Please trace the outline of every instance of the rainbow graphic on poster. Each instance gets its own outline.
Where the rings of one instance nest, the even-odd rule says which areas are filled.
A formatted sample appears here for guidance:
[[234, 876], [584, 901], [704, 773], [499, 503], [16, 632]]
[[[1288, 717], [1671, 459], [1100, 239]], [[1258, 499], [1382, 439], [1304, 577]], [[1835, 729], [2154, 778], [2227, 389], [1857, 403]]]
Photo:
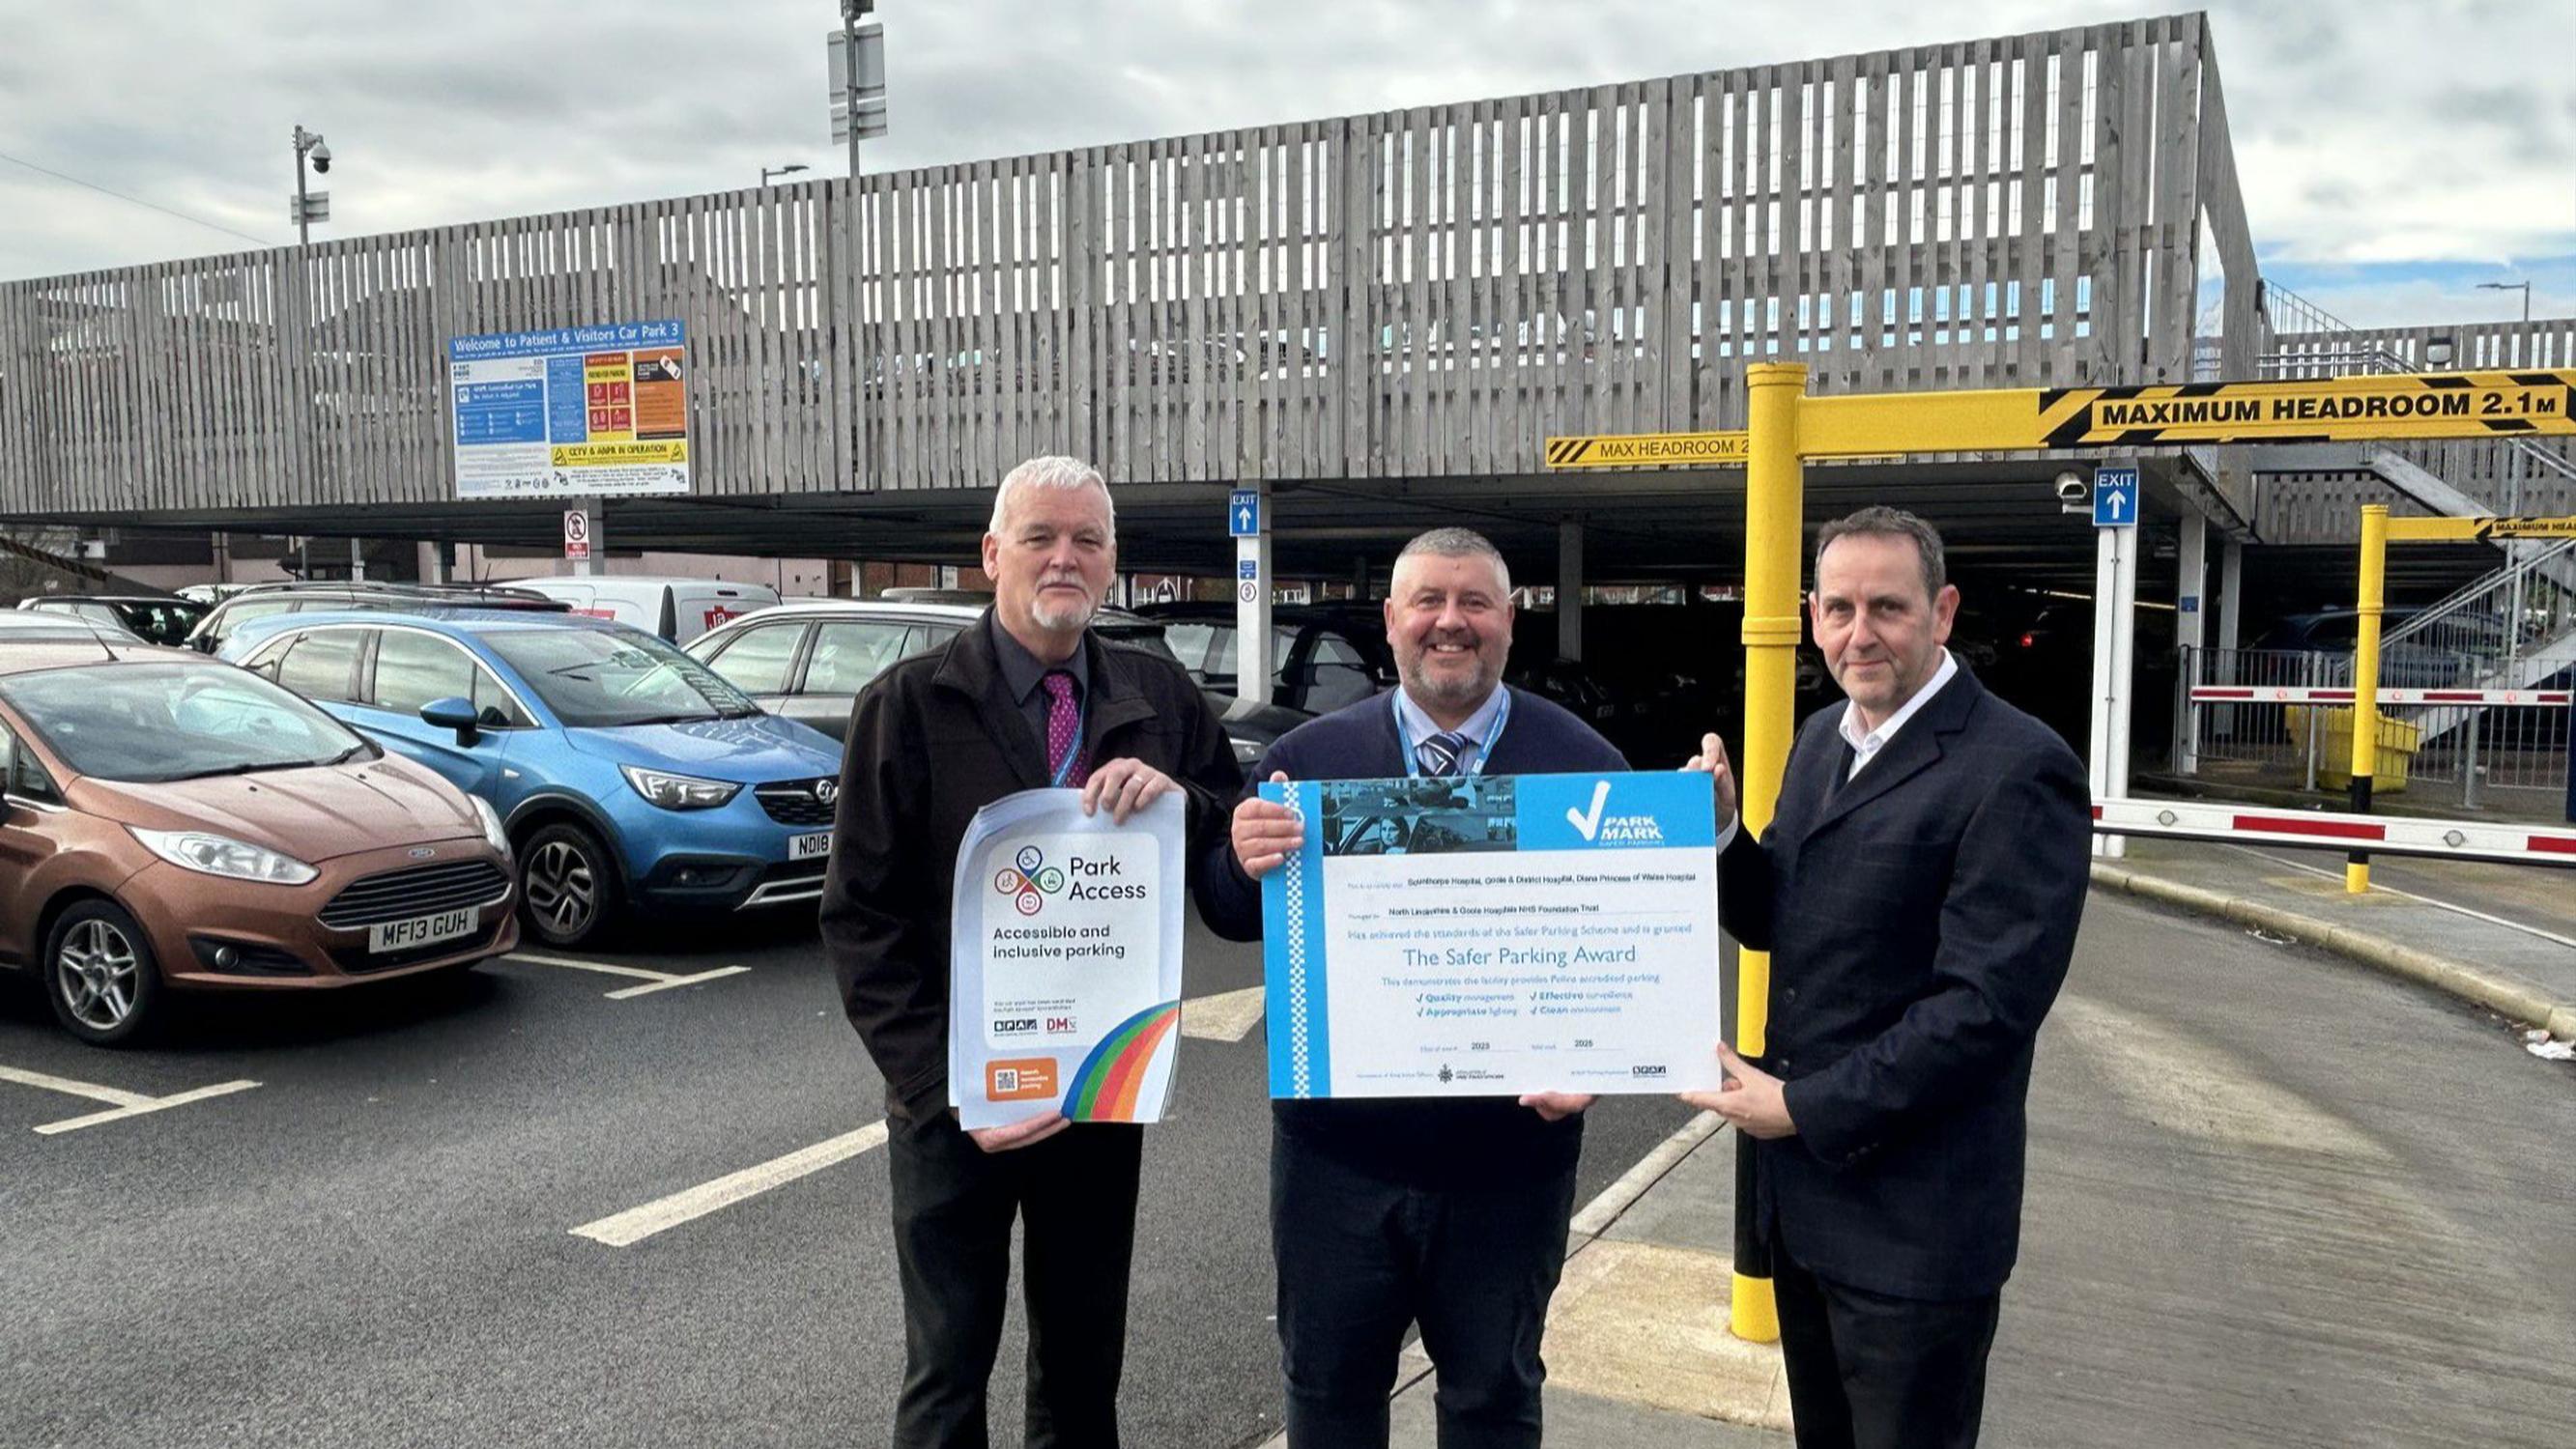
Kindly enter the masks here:
[[1139, 1099], [1149, 1071], [1179, 1021], [1180, 1003], [1176, 1000], [1150, 1007], [1127, 1020], [1101, 1040], [1071, 1079], [1061, 1111], [1072, 1121], [1118, 1122], [1137, 1121]]

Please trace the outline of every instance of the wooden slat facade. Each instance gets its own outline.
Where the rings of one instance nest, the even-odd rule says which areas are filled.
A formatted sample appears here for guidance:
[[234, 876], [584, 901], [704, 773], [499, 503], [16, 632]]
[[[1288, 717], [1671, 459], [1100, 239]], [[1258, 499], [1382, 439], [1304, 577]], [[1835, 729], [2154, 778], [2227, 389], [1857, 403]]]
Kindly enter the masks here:
[[[1819, 392], [2184, 380], [2192, 366], [2197, 218], [2221, 241], [2231, 278], [2254, 275], [2203, 22], [2184, 16], [916, 170], [0, 284], [0, 514], [420, 503], [452, 497], [444, 343], [453, 335], [678, 316], [688, 324], [694, 492], [703, 497], [989, 487], [1015, 459], [1053, 450], [1094, 458], [1115, 480], [1392, 479], [1531, 472], [1548, 433], [1740, 427], [1747, 362], [1805, 360]], [[2257, 312], [2231, 295], [2224, 323], [2230, 361], [2255, 355]]]

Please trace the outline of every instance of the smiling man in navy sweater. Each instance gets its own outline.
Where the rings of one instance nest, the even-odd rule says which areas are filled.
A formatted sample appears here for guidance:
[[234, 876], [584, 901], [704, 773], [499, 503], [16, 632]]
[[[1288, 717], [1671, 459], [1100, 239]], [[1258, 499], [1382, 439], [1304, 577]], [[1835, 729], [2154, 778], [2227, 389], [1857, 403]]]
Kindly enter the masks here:
[[[1389, 1442], [1389, 1401], [1404, 1332], [1417, 1321], [1439, 1377], [1435, 1396], [1442, 1449], [1539, 1445], [1542, 1330], [1565, 1252], [1586, 1095], [1540, 1093], [1521, 1098], [1275, 1102], [1270, 1194], [1291, 1449], [1366, 1449]], [[1252, 776], [1257, 780], [1625, 771], [1622, 755], [1581, 720], [1548, 700], [1500, 683], [1514, 622], [1507, 567], [1491, 543], [1469, 529], [1443, 528], [1416, 537], [1398, 557], [1383, 613], [1402, 686], [1300, 726], [1276, 742]], [[1231, 940], [1261, 936], [1260, 880], [1303, 843], [1287, 808], [1246, 795], [1213, 860], [1191, 874], [1204, 920]]]

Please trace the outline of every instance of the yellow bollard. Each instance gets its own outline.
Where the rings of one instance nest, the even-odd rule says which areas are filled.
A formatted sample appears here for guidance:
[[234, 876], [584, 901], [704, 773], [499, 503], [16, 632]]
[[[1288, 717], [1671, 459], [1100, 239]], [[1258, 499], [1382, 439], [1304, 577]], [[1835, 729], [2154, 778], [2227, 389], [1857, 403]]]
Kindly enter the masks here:
[[[1795, 363], [1760, 363], [1747, 368], [1749, 456], [1747, 478], [1744, 644], [1747, 652], [1745, 717], [1738, 773], [1742, 828], [1758, 834], [1773, 819], [1793, 735], [1795, 652], [1804, 632], [1799, 608], [1803, 534], [1802, 456], [1799, 439], [1799, 410], [1805, 395], [1807, 368]], [[1777, 1342], [1779, 1329], [1768, 1263], [1751, 1260], [1751, 1144], [1739, 1142], [1737, 1268], [1733, 1281], [1731, 1328], [1737, 1337], [1754, 1342]], [[1736, 1050], [1750, 1058], [1765, 1051], [1769, 981], [1769, 954], [1743, 950], [1739, 955]]]
[[[2379, 711], [2376, 704], [2389, 516], [2387, 505], [2371, 504], [2362, 509], [2357, 632], [2353, 675], [2354, 699], [2350, 801], [2354, 813], [2369, 813], [2377, 759]], [[2366, 853], [2355, 851], [2347, 858], [2346, 892], [2358, 895], [2369, 890], [2370, 870]]]

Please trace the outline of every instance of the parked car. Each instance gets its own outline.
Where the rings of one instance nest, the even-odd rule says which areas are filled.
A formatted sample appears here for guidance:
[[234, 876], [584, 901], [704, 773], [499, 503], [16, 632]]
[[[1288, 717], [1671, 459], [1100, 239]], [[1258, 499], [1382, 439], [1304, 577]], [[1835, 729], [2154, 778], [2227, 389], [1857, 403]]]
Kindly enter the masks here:
[[496, 812], [415, 763], [389, 754], [271, 681], [186, 651], [70, 641], [0, 650], [0, 961], [38, 973], [57, 1019], [74, 1035], [102, 1046], [130, 1042], [170, 1014], [176, 993], [195, 990], [311, 991], [467, 966], [516, 946], [510, 847]]
[[247, 622], [293, 613], [356, 610], [403, 610], [460, 606], [567, 613], [567, 604], [527, 590], [496, 586], [361, 582], [269, 583], [250, 587], [216, 605], [196, 626], [186, 640], [188, 646], [210, 654], [221, 652], [235, 631]]
[[[688, 651], [767, 708], [844, 741], [855, 695], [895, 660], [939, 646], [980, 620], [989, 595], [980, 603], [903, 600], [791, 600], [724, 625], [690, 644]], [[1206, 695], [1221, 717], [1238, 763], [1256, 761], [1274, 740], [1310, 715], [1209, 690]], [[1107, 640], [1172, 658], [1160, 624], [1124, 610], [1103, 608], [1092, 627]]]
[[205, 583], [183, 586], [175, 591], [179, 597], [211, 607], [225, 599], [255, 585], [240, 583]]
[[736, 617], [779, 603], [780, 595], [769, 585], [682, 577], [587, 576], [526, 579], [516, 586], [562, 601], [575, 612], [616, 620], [653, 633], [682, 646]]
[[304, 696], [391, 750], [420, 762], [497, 809], [516, 850], [525, 918], [533, 934], [557, 948], [581, 945], [615, 926], [629, 903], [658, 910], [729, 911], [818, 900], [837, 796], [841, 752], [829, 738], [765, 712], [750, 698], [659, 637], [622, 624], [559, 612], [434, 609], [401, 615], [347, 612], [260, 619], [236, 632], [226, 655]]
[[173, 596], [59, 595], [23, 599], [17, 607], [26, 611], [64, 614], [118, 627], [154, 644], [172, 646], [183, 645], [196, 623], [210, 610], [204, 605]]
[[49, 643], [69, 641], [131, 645], [148, 643], [119, 624], [78, 615], [68, 615], [52, 611], [0, 610], [0, 643]]

